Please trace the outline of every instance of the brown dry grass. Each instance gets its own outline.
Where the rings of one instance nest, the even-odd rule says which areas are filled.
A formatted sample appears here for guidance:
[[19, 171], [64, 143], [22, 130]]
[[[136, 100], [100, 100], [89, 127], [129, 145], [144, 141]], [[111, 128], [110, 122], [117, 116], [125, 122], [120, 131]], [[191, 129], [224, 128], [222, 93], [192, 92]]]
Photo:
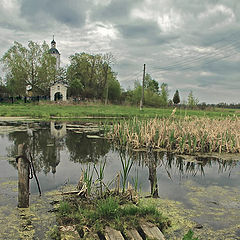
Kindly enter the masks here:
[[114, 124], [112, 129], [108, 134], [109, 136], [120, 144], [129, 146], [136, 149], [145, 147], [149, 148], [164, 148], [171, 151], [175, 151], [179, 153], [186, 153], [190, 154], [196, 152], [217, 152], [240, 153], [240, 118], [228, 119], [193, 118], [186, 117], [182, 119], [168, 118], [170, 119], [159, 119], [141, 120], [135, 119]]

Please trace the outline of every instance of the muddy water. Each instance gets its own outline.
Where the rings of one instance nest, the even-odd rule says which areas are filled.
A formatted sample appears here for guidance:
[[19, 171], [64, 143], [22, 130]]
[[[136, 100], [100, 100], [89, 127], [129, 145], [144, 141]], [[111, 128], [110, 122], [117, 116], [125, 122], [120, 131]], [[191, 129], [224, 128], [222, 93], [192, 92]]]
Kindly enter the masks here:
[[[110, 182], [121, 169], [121, 158], [132, 159], [134, 163], [129, 176], [129, 181], [134, 185], [134, 179], [138, 179], [138, 187], [142, 194], [159, 196], [159, 199], [145, 199], [156, 204], [172, 221], [172, 226], [165, 234], [168, 239], [180, 239], [191, 227], [200, 239], [240, 239], [240, 163], [237, 156], [231, 157], [226, 161], [215, 157], [195, 157], [178, 156], [162, 152], [137, 152], [127, 153], [115, 147], [105, 139], [100, 137], [102, 133], [95, 124], [87, 123], [43, 123], [1, 123], [0, 131], [0, 239], [47, 239], [47, 232], [55, 223], [53, 214], [48, 212], [52, 207], [50, 203], [56, 195], [56, 191], [61, 190], [64, 186], [78, 183], [81, 172], [88, 165], [93, 166], [93, 164], [99, 165], [102, 161], [106, 161], [105, 182]], [[21, 212], [16, 208], [17, 202], [17, 172], [15, 160], [19, 143], [26, 143], [29, 147], [33, 156], [36, 169], [43, 193], [43, 197], [39, 199], [37, 186], [34, 180], [31, 181], [31, 209], [27, 212]]]

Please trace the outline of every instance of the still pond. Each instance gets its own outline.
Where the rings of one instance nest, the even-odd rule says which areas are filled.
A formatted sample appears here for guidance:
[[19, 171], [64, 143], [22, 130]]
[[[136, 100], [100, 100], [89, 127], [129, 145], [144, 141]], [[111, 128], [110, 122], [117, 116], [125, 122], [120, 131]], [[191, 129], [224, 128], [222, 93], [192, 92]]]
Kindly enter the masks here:
[[[82, 171], [88, 166], [98, 165], [106, 160], [105, 177], [105, 182], [111, 182], [122, 168], [120, 157], [130, 159], [134, 162], [129, 175], [129, 181], [133, 186], [137, 178], [138, 189], [144, 196], [152, 194], [160, 198], [151, 200], [158, 205], [162, 212], [172, 219], [172, 227], [166, 234], [167, 239], [179, 239], [190, 226], [200, 239], [240, 239], [240, 157], [236, 155], [217, 158], [216, 156], [194, 157], [181, 156], [159, 151], [146, 152], [136, 151], [124, 151], [103, 137], [103, 133], [99, 131], [97, 123], [67, 122], [0, 122], [0, 228], [0, 239], [16, 239], [11, 237], [15, 230], [10, 226], [6, 229], [2, 227], [12, 212], [3, 207], [7, 205], [16, 211], [17, 199], [16, 185], [17, 179], [17, 171], [15, 159], [17, 155], [18, 144], [25, 143], [30, 147], [34, 160], [35, 167], [39, 179], [43, 195], [55, 190], [59, 190], [66, 185], [77, 184]], [[34, 204], [37, 200], [38, 190], [36, 182], [31, 180], [31, 198]], [[32, 239], [41, 239], [42, 230], [38, 230]], [[14, 187], [10, 188], [12, 183]]]

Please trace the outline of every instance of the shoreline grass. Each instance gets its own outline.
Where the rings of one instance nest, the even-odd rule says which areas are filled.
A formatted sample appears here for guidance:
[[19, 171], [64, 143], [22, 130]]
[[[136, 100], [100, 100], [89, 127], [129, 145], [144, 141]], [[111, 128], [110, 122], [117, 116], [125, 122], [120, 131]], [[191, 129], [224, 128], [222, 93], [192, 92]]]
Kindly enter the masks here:
[[[42, 104], [26, 103], [28, 104], [0, 104], [0, 116], [13, 117], [21, 117], [42, 118], [46, 119], [57, 118], [82, 118], [86, 117], [103, 118], [130, 118], [137, 117], [141, 118], [170, 117], [173, 111], [173, 107], [165, 108], [153, 108], [145, 107], [142, 111], [136, 106], [111, 105], [95, 104], [73, 105], [75, 104], [54, 104], [50, 103]], [[240, 117], [240, 111], [231, 109], [200, 110], [181, 109], [177, 109], [174, 115], [176, 117], [195, 116], [199, 117], [220, 118], [233, 117], [237, 116]]]

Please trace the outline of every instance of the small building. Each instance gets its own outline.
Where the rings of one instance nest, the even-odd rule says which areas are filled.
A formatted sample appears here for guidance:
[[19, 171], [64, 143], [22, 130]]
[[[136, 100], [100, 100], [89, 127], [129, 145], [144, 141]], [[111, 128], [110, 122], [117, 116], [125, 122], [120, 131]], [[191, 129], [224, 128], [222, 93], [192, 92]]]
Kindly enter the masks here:
[[[50, 88], [50, 100], [53, 101], [66, 101], [67, 99], [67, 84], [63, 82], [56, 79], [53, 84]], [[56, 43], [53, 35], [53, 39], [51, 43], [51, 49], [49, 49], [49, 53], [56, 58], [56, 69], [58, 70], [60, 67], [60, 54], [56, 47]]]
[[65, 84], [57, 82], [55, 82], [50, 88], [50, 100], [53, 101], [66, 101], [67, 99], [67, 86]]

